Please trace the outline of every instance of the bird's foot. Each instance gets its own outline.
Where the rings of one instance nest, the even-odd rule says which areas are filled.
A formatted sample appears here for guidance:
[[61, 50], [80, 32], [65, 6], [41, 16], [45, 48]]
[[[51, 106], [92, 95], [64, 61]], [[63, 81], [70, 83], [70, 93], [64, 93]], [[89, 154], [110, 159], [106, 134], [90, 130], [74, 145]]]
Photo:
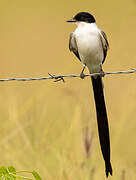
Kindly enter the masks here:
[[102, 69], [100, 72], [100, 76], [103, 77], [105, 76], [105, 73]]
[[83, 64], [83, 68], [80, 74], [80, 78], [83, 79], [85, 78], [84, 69], [85, 71], [86, 65], [87, 64]]
[[103, 77], [105, 76], [105, 73], [102, 68], [102, 64], [100, 64], [100, 76]]
[[83, 79], [85, 78], [85, 74], [81, 72], [80, 74], [80, 78]]

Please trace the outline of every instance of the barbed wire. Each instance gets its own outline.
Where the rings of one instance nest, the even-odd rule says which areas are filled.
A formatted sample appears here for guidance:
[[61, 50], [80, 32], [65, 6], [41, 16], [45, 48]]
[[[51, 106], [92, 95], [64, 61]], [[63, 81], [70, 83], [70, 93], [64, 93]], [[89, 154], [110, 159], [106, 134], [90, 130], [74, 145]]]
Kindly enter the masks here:
[[[75, 77], [76, 78], [80, 78], [80, 75], [55, 75], [48, 73], [50, 75], [47, 77], [31, 78], [12, 78], [0, 79], [0, 82], [11, 81], [37, 81], [50, 79], [54, 79], [55, 81], [56, 82], [61, 81], [65, 82], [64, 78], [71, 78]], [[136, 73], [136, 68], [131, 68], [131, 70], [125, 71], [109, 72], [95, 73], [89, 74], [85, 74], [84, 77], [86, 77], [90, 76], [90, 77], [98, 75], [104, 76], [106, 75], [121, 74], [125, 74]]]

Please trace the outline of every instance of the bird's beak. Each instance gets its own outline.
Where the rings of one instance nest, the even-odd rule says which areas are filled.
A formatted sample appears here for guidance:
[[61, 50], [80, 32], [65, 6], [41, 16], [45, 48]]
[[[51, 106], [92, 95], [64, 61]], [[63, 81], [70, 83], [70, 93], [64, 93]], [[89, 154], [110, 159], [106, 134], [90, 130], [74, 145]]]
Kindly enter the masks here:
[[75, 22], [77, 21], [73, 18], [66, 21], [67, 22]]

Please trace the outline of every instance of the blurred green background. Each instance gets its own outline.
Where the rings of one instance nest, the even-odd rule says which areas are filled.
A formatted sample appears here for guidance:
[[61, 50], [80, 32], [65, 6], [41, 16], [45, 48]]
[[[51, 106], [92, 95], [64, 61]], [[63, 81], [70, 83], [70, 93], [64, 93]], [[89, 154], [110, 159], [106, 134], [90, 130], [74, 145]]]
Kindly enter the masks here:
[[[0, 82], [0, 165], [11, 165], [15, 166], [17, 170], [37, 170], [41, 175], [43, 179], [54, 180], [80, 180], [87, 179], [102, 180], [106, 179], [104, 171], [104, 164], [100, 149], [98, 137], [95, 110], [91, 84], [89, 77], [84, 80], [70, 78], [64, 83], [54, 83], [52, 80], [27, 82]], [[93, 1], [89, 0], [84, 1], [74, 0], [65, 1], [39, 0], [0, 0], [0, 78], [17, 77], [34, 77], [47, 76], [49, 72], [55, 74], [79, 74], [82, 66], [73, 54], [69, 52], [68, 47], [69, 33], [74, 30], [75, 24], [67, 24], [65, 21], [80, 11], [87, 11], [93, 14], [97, 21], [98, 26], [106, 32], [110, 44], [110, 48], [107, 58], [103, 67], [104, 71], [112, 71], [125, 70], [136, 67], [136, 52], [135, 48], [136, 36], [136, 0], [130, 0], [111, 1], [105, 0], [101, 1], [97, 0]], [[136, 179], [136, 158], [135, 154], [136, 150], [136, 119], [135, 115], [136, 107], [136, 92], [135, 73], [128, 75], [108, 75], [104, 79], [105, 94], [108, 112], [111, 138], [111, 156], [113, 168], [113, 178], [108, 178], [119, 180]], [[86, 149], [85, 143], [89, 144], [89, 150]]]

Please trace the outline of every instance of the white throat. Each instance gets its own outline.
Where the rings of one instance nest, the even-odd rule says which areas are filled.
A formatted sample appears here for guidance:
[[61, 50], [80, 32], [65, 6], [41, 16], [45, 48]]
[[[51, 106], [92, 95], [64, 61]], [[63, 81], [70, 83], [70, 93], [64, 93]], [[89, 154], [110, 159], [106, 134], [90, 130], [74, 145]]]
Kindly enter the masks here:
[[96, 24], [97, 23], [90, 23], [79, 21], [81, 22], [76, 22], [74, 23], [78, 26], [76, 27], [94, 27], [98, 28]]

